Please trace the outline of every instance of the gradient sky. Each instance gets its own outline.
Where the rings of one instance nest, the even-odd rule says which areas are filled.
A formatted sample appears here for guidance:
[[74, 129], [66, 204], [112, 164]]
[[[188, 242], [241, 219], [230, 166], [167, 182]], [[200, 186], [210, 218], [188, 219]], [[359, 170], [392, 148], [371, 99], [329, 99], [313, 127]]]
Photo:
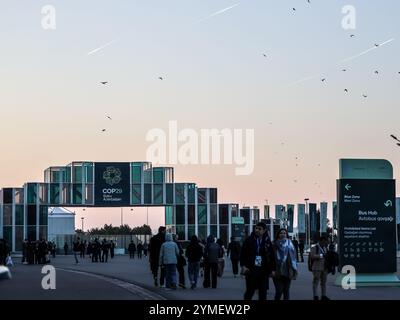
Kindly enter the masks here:
[[[74, 160], [107, 161], [144, 161], [149, 144], [144, 137], [151, 128], [167, 129], [168, 121], [177, 119], [179, 128], [205, 129], [210, 128], [255, 129], [255, 171], [250, 176], [235, 176], [233, 165], [175, 165], [175, 181], [196, 182], [200, 186], [219, 187], [219, 201], [262, 206], [267, 198], [270, 204], [301, 203], [306, 196], [315, 202], [335, 200], [339, 158], [385, 158], [392, 162], [397, 180], [400, 149], [388, 138], [391, 133], [400, 134], [399, 118], [400, 57], [400, 4], [398, 0], [357, 1], [295, 0], [268, 1], [264, 0], [231, 1], [213, 0], [83, 1], [73, 0], [64, 1], [0, 0], [1, 75], [0, 79], [1, 133], [0, 186], [20, 186], [27, 181], [43, 181], [43, 169], [52, 165], [64, 165]], [[56, 6], [57, 28], [54, 32], [41, 29], [41, 7], [48, 4]], [[341, 26], [343, 5], [353, 4], [357, 10], [357, 30], [344, 30]], [[88, 226], [107, 223], [119, 224], [119, 210], [111, 209], [113, 215], [85, 213]], [[393, 38], [395, 41], [341, 66], [337, 62]], [[145, 222], [145, 209], [137, 209], [138, 214], [126, 222], [141, 224]], [[202, 18], [238, 3], [236, 7], [199, 23]], [[315, 74], [319, 77], [294, 85], [288, 85], [298, 80]], [[87, 53], [114, 40], [111, 45], [91, 55]], [[99, 81], [110, 81], [108, 86], [99, 85]], [[106, 120], [105, 114], [113, 116], [113, 121]], [[158, 214], [156, 225], [160, 223], [162, 214]], [[99, 133], [103, 127], [108, 129], [106, 134]], [[348, 87], [349, 95], [342, 92]]]

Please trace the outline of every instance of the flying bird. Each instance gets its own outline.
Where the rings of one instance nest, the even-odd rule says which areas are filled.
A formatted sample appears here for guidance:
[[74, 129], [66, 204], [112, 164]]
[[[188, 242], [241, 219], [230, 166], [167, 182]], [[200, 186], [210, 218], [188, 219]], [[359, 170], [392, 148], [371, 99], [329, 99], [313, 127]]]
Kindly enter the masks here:
[[105, 116], [110, 120], [111, 120], [113, 119], [109, 116]]
[[379, 44], [375, 44], [375, 47], [379, 47], [380, 45]]
[[346, 69], [342, 69], [343, 72], [346, 72], [348, 70]]
[[107, 129], [102, 129], [102, 132], [105, 132], [106, 130]]
[[327, 80], [324, 78], [322, 78], [321, 81], [324, 82]]
[[350, 37], [355, 37], [355, 35], [353, 34], [351, 34]]
[[348, 89], [344, 89], [344, 92], [348, 93]]
[[108, 81], [104, 81], [100, 82], [100, 83], [104, 85], [108, 84]]
[[363, 97], [365, 98], [369, 97], [365, 94], [363, 94]]
[[373, 73], [378, 74], [379, 74], [379, 70], [378, 72], [377, 70]]
[[296, 11], [296, 8], [292, 8], [293, 11]]
[[266, 57], [268, 56], [264, 53], [263, 56]]
[[159, 80], [163, 80], [163, 77], [158, 77]]

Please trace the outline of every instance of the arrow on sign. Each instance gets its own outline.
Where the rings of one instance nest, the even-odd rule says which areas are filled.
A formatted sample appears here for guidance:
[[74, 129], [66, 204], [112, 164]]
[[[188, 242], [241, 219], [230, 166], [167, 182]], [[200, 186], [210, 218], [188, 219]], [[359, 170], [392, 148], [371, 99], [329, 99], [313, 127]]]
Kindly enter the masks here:
[[346, 184], [345, 188], [348, 192], [349, 190], [350, 188], [351, 190], [351, 186], [348, 184]]
[[383, 204], [387, 207], [392, 206], [392, 201], [390, 200], [388, 200]]

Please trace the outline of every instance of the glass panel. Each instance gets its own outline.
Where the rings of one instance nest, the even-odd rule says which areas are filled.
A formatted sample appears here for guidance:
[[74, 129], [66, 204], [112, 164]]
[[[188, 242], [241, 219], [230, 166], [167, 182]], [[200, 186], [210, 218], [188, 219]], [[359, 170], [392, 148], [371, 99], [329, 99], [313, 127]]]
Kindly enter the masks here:
[[166, 203], [169, 204], [173, 204], [173, 184], [166, 184]]
[[204, 189], [198, 189], [198, 204], [202, 204], [206, 203], [206, 190]]
[[177, 225], [176, 228], [176, 234], [177, 234], [179, 238], [177, 239], [181, 240], [185, 240], [185, 226], [183, 225]]
[[73, 183], [81, 183], [82, 181], [82, 166], [78, 165], [74, 165], [73, 167], [74, 177]]
[[215, 188], [211, 188], [210, 190], [209, 188], [210, 196], [210, 203], [217, 203], [217, 189]]
[[60, 185], [58, 184], [50, 184], [50, 204], [60, 204]]
[[164, 181], [164, 176], [163, 178], [164, 173], [164, 169], [162, 168], [153, 168], [153, 183], [163, 183]]
[[36, 241], [37, 240], [36, 237], [36, 226], [28, 226], [27, 230], [28, 240], [32, 241]]
[[152, 172], [151, 168], [149, 169], [144, 170], [143, 174], [144, 176], [144, 183], [152, 183]]
[[4, 205], [3, 208], [3, 225], [8, 226], [8, 225], [12, 225], [12, 205]]
[[210, 235], [215, 236], [213, 237], [217, 238], [217, 226], [215, 225], [211, 225], [210, 228]]
[[93, 197], [94, 188], [93, 184], [89, 184], [85, 185], [85, 204], [94, 204], [94, 195]]
[[139, 184], [134, 184], [132, 188], [132, 204], [141, 204], [141, 185]]
[[173, 183], [173, 168], [167, 168], [165, 172], [165, 182], [168, 183]]
[[65, 204], [71, 204], [71, 184], [63, 184], [62, 197], [62, 203]]
[[160, 185], [153, 185], [153, 199], [154, 199], [153, 203], [156, 204], [162, 204], [163, 202], [163, 186], [162, 184]]
[[210, 207], [210, 224], [217, 224], [217, 205], [213, 204], [211, 204]]
[[205, 205], [198, 205], [198, 224], [207, 224], [207, 206]]
[[70, 183], [72, 182], [71, 179], [71, 167], [69, 166], [65, 168], [65, 176], [66, 180], [64, 182]]
[[28, 184], [28, 203], [31, 204], [36, 204], [37, 198], [37, 185], [35, 184]]
[[205, 225], [199, 225], [198, 228], [198, 237], [201, 241], [202, 240], [206, 241], [207, 237], [207, 226]]
[[94, 176], [93, 170], [94, 172], [93, 165], [94, 164], [88, 163], [85, 164], [86, 176], [86, 182], [89, 183], [93, 183], [94, 181], [93, 174]]
[[195, 226], [193, 225], [189, 225], [188, 228], [188, 237], [189, 241], [190, 239], [193, 235], [196, 235], [195, 230]]
[[184, 189], [184, 184], [175, 184], [175, 203], [178, 204], [185, 204]]
[[46, 225], [47, 227], [48, 221], [48, 206], [42, 206], [42, 204], [39, 208], [39, 225]]
[[219, 224], [228, 224], [229, 222], [229, 206], [227, 205], [221, 205], [219, 208]]
[[48, 235], [48, 227], [46, 226], [40, 226], [39, 229], [39, 239], [47, 239]]
[[166, 207], [165, 208], [165, 219], [166, 219], [165, 223], [166, 225], [170, 225], [174, 224], [173, 217], [173, 208], [172, 206], [168, 206]]
[[73, 204], [82, 204], [82, 184], [73, 184]]
[[141, 182], [142, 167], [136, 165], [132, 167], [132, 183], [136, 184], [140, 184]]
[[3, 238], [6, 242], [6, 243], [9, 247], [9, 249], [11, 249], [12, 243], [12, 227], [10, 226], [8, 226], [3, 228]]
[[250, 210], [248, 209], [240, 209], [240, 216], [244, 218], [244, 224], [250, 224]]
[[22, 246], [24, 238], [23, 239], [24, 234], [24, 230], [23, 226], [16, 226], [15, 229], [15, 250], [18, 251], [22, 251]]
[[16, 205], [15, 208], [15, 224], [18, 225], [24, 225], [24, 205]]
[[3, 203], [6, 204], [12, 204], [13, 202], [13, 189], [11, 188], [4, 188], [3, 191]]
[[177, 205], [176, 208], [176, 224], [185, 224], [185, 206], [183, 205]]
[[195, 204], [195, 184], [189, 184], [188, 187], [188, 203]]
[[152, 190], [151, 186], [153, 185], [149, 184], [145, 184], [144, 187], [144, 202], [145, 204], [149, 204], [153, 203], [151, 202], [152, 198]]
[[24, 204], [24, 189], [15, 189], [15, 203], [18, 204]]
[[195, 205], [188, 205], [188, 224], [195, 224]]
[[44, 203], [47, 204], [48, 202], [48, 185], [46, 184], [39, 184], [39, 199], [40, 203]]
[[35, 225], [37, 224], [36, 219], [36, 205], [28, 205], [28, 210], [27, 215], [28, 225]]

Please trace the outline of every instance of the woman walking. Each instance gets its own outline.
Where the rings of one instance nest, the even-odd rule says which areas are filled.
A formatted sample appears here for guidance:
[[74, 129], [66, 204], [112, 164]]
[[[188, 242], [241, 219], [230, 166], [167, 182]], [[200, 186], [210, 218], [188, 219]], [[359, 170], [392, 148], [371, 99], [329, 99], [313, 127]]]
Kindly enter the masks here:
[[159, 266], [165, 266], [166, 274], [166, 288], [172, 289], [176, 290], [177, 288], [176, 271], [177, 263], [177, 258], [179, 255], [179, 250], [177, 244], [173, 240], [172, 234], [167, 233], [165, 236], [165, 242], [161, 246], [159, 260]]
[[288, 231], [282, 227], [278, 232], [276, 239], [273, 246], [276, 262], [276, 271], [273, 280], [275, 287], [275, 300], [280, 300], [282, 295], [284, 300], [289, 300], [290, 295], [289, 293], [291, 281], [297, 278], [297, 269], [296, 252], [293, 244], [288, 237]]

